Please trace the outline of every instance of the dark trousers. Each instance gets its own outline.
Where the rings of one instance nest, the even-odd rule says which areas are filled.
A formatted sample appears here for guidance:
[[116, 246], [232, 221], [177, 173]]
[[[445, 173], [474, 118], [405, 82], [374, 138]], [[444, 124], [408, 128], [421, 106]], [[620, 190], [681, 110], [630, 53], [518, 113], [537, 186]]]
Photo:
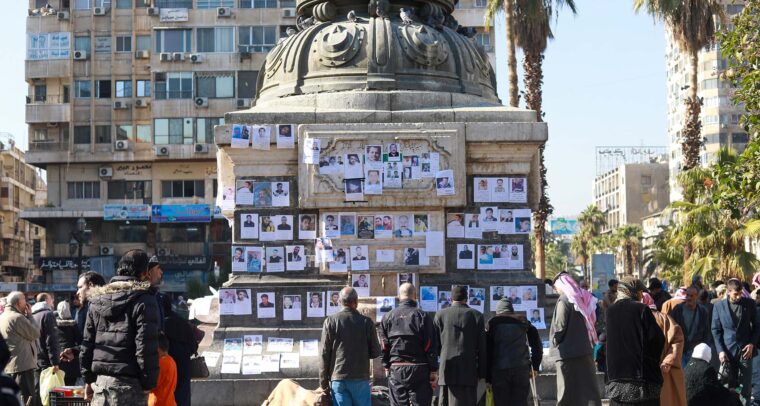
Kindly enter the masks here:
[[742, 359], [737, 363], [732, 365], [737, 365], [738, 369], [738, 375], [737, 373], [738, 383], [743, 386], [740, 394], [744, 401], [744, 405], [749, 406], [754, 405], [751, 400], [752, 390], [753, 359], [747, 360]]
[[514, 368], [510, 369], [493, 371], [491, 381], [494, 400], [494, 405], [506, 405], [511, 404], [522, 405], [527, 404], [528, 398], [530, 391], [530, 367], [526, 368]]
[[660, 406], [660, 400], [658, 399], [651, 399], [653, 400], [641, 401], [643, 402], [633, 403], [621, 402], [613, 400], [610, 400], [610, 406]]
[[438, 406], [475, 406], [478, 404], [477, 393], [477, 386], [451, 385], [441, 385], [440, 388], [439, 401]]
[[430, 382], [430, 371], [428, 365], [391, 365], [389, 372], [388, 383], [390, 391], [391, 406], [430, 406], [432, 401], [433, 391]]
[[35, 391], [35, 371], [33, 370], [22, 371], [22, 372], [8, 374], [15, 380], [20, 389], [20, 392], [24, 405], [31, 405], [33, 396]]

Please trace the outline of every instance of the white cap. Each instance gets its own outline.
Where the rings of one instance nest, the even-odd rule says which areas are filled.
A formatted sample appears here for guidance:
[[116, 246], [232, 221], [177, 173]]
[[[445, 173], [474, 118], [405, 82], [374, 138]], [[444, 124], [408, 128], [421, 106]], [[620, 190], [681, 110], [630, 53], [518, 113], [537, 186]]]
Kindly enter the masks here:
[[692, 355], [692, 358], [695, 358], [703, 360], [709, 363], [711, 361], [712, 355], [711, 348], [707, 344], [701, 343], [694, 348]]

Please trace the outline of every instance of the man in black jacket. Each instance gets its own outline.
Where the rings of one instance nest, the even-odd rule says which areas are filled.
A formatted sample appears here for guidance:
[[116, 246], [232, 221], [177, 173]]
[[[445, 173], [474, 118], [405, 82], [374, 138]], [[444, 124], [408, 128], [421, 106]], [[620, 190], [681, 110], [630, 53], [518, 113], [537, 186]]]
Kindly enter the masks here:
[[32, 307], [32, 316], [35, 322], [40, 327], [40, 336], [38, 340], [37, 365], [35, 372], [35, 403], [39, 402], [40, 382], [40, 375], [42, 371], [50, 367], [57, 373], [59, 367], [61, 351], [58, 342], [58, 334], [56, 324], [56, 318], [53, 309], [54, 303], [53, 296], [47, 293], [39, 293], [36, 297], [36, 302]]
[[440, 362], [438, 383], [440, 387], [439, 406], [474, 406], [478, 404], [477, 393], [478, 380], [485, 378], [487, 363], [484, 321], [482, 314], [467, 306], [468, 289], [463, 286], [453, 286], [451, 292], [452, 305], [436, 314], [434, 321], [434, 325], [440, 346]]
[[335, 406], [356, 405], [362, 406], [371, 404], [371, 396], [369, 378], [369, 360], [378, 357], [381, 353], [374, 322], [357, 311], [358, 303], [358, 294], [352, 287], [345, 287], [340, 292], [340, 299], [343, 309], [339, 312], [325, 319], [321, 338], [322, 346], [320, 370], [320, 389], [329, 393], [331, 389]]
[[383, 316], [381, 323], [381, 335], [383, 355], [383, 363], [388, 379], [391, 401], [391, 406], [429, 406], [432, 400], [433, 388], [431, 384], [437, 381], [437, 371], [438, 365], [434, 342], [435, 337], [432, 318], [417, 306], [415, 286], [410, 283], [403, 283], [399, 288], [399, 306]]
[[90, 307], [87, 317], [81, 355], [81, 365], [86, 387], [85, 398], [92, 401], [92, 405], [146, 405], [147, 393], [156, 386], [159, 371], [158, 352], [159, 311], [155, 297], [150, 290], [150, 282], [141, 282], [148, 270], [149, 257], [143, 250], [129, 250], [119, 261], [117, 275], [106, 286], [90, 289], [88, 296]]
[[488, 321], [486, 328], [487, 360], [486, 382], [492, 387], [495, 405], [520, 404], [527, 404], [530, 388], [530, 377], [537, 374], [541, 364], [543, 352], [543, 346], [537, 329], [521, 315], [514, 314], [513, 304], [506, 298], [502, 298], [498, 303], [496, 309], [496, 315]]

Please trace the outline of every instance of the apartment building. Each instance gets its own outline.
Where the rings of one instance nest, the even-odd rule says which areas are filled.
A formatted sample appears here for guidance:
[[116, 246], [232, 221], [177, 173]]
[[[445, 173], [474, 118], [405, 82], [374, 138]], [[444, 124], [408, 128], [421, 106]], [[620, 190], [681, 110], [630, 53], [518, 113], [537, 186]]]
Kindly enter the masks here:
[[[729, 81], [720, 77], [727, 68], [727, 60], [721, 56], [720, 43], [699, 51], [698, 80], [698, 95], [704, 99], [701, 112], [702, 134], [704, 145], [701, 156], [701, 164], [710, 164], [716, 159], [719, 149], [728, 147], [741, 152], [749, 141], [748, 134], [738, 125], [741, 115], [746, 113], [743, 107], [734, 105], [731, 99], [733, 92]], [[670, 157], [670, 179], [671, 201], [680, 200], [681, 191], [677, 184], [677, 176], [680, 172], [682, 163], [681, 136], [685, 118], [685, 106], [683, 101], [689, 94], [691, 65], [689, 56], [683, 53], [671, 39], [670, 33], [666, 33], [666, 50], [668, 125], [667, 131]], [[739, 0], [721, 0], [725, 13], [729, 20], [743, 10], [745, 1]], [[726, 29], [732, 30], [734, 25], [729, 22]]]
[[20, 218], [22, 211], [36, 206], [35, 199], [37, 191], [44, 190], [45, 185], [35, 168], [25, 163], [24, 154], [11, 139], [4, 135], [0, 135], [0, 209], [0, 278], [3, 284], [23, 283], [32, 282], [37, 274], [36, 269], [36, 260], [45, 253], [45, 231], [43, 227], [31, 223]]
[[[252, 106], [258, 74], [267, 54], [296, 22], [295, 0], [30, 0], [27, 22], [26, 80], [29, 86], [26, 111], [29, 134], [28, 162], [47, 171], [48, 190], [46, 207], [25, 211], [24, 218], [48, 229], [48, 254], [41, 266], [49, 282], [73, 281], [78, 268], [97, 270], [107, 275], [112, 272], [115, 259], [130, 248], [142, 248], [161, 257], [165, 278], [164, 291], [184, 292], [187, 279], [204, 280], [216, 262], [221, 268], [229, 267], [231, 233], [227, 221], [213, 211], [217, 188], [213, 127], [224, 122], [224, 113]], [[482, 33], [485, 0], [463, 0], [455, 12], [461, 23], [479, 27], [480, 34], [474, 38], [492, 52], [492, 33]], [[83, 243], [81, 261], [77, 245]]]

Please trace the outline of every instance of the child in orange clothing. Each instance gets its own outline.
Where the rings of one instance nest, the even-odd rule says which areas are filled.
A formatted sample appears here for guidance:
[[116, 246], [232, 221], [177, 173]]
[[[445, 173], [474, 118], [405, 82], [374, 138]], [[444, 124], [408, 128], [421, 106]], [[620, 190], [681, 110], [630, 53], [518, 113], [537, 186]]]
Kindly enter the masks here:
[[177, 382], [177, 369], [175, 361], [167, 354], [169, 343], [165, 335], [162, 332], [159, 337], [159, 344], [158, 348], [159, 360], [159, 375], [156, 387], [150, 392], [148, 400], [148, 406], [176, 406], [174, 394]]

